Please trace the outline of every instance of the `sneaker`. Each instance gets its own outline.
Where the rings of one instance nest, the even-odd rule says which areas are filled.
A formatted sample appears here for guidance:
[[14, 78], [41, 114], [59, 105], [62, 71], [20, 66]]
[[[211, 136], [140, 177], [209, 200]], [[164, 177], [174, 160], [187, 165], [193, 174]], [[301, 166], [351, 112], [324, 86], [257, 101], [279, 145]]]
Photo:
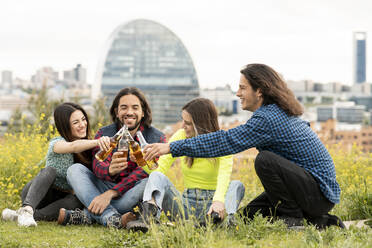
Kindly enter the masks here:
[[91, 219], [88, 217], [84, 211], [79, 209], [71, 210], [67, 210], [63, 208], [61, 208], [59, 212], [58, 220], [58, 224], [61, 225], [90, 225], [93, 223]]
[[287, 229], [296, 230], [300, 230], [304, 229], [304, 223], [303, 218], [294, 217], [288, 216], [278, 216], [277, 218], [278, 220], [282, 220], [286, 225], [289, 228]]
[[18, 215], [16, 211], [14, 210], [10, 210], [12, 209], [5, 208], [2, 212], [2, 219], [5, 221], [17, 221], [18, 217]]
[[317, 229], [321, 230], [326, 228], [332, 226], [332, 225], [337, 226], [343, 229], [346, 228], [343, 222], [342, 221], [339, 217], [335, 215], [326, 214], [318, 217], [312, 217], [308, 218], [309, 223], [315, 225]]
[[227, 228], [236, 228], [237, 225], [236, 220], [234, 214], [229, 214], [226, 218], [226, 224]]
[[33, 210], [29, 208], [21, 207], [21, 208], [17, 210], [18, 218], [17, 217], [18, 225], [20, 226], [29, 227], [33, 226], [37, 226], [37, 224], [33, 217]]
[[334, 225], [339, 227], [343, 229], [347, 228], [346, 227], [342, 221], [338, 216], [334, 215], [327, 214], [328, 218], [328, 226], [330, 226]]
[[222, 218], [220, 216], [217, 212], [212, 212], [210, 218], [211, 218], [214, 225], [217, 225], [221, 223], [222, 222]]
[[212, 223], [212, 224], [217, 226], [221, 224], [222, 223], [222, 219], [221, 218], [217, 212], [213, 212], [210, 214], [208, 214], [199, 219], [195, 225], [196, 228], [206, 227], [207, 225], [207, 223]]
[[122, 216], [119, 214], [117, 213], [107, 218], [106, 226], [110, 228], [114, 228], [119, 229], [123, 227], [122, 222]]
[[159, 210], [157, 206], [153, 204], [145, 202], [142, 205], [142, 212], [137, 220], [131, 221], [126, 224], [126, 229], [132, 231], [140, 231], [144, 233], [148, 231], [151, 220], [152, 221], [156, 222], [154, 223], [159, 223], [159, 221], [157, 217], [158, 210]]

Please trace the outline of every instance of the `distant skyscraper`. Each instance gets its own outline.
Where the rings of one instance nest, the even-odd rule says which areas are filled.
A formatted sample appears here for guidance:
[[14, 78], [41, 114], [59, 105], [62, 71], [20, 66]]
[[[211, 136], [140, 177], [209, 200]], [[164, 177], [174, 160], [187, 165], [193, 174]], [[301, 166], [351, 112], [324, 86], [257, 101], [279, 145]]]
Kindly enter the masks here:
[[163, 124], [174, 123], [180, 120], [180, 116], [182, 106], [193, 98], [199, 96], [199, 86], [196, 72], [191, 58], [186, 48], [182, 42], [174, 33], [164, 26], [153, 21], [140, 19], [132, 21], [118, 27], [110, 36], [105, 50], [98, 67], [96, 80], [92, 93], [94, 100], [101, 94], [107, 98], [107, 105], [111, 104], [114, 97], [122, 88], [134, 86], [142, 90], [148, 99], [152, 109], [154, 124]]
[[74, 77], [77, 82], [86, 82], [86, 69], [81, 66], [81, 64], [77, 64], [77, 65], [74, 69]]
[[361, 83], [366, 82], [366, 42], [367, 36], [366, 32], [354, 32], [353, 37], [353, 46], [354, 51], [353, 60], [353, 67], [354, 65], [353, 71], [354, 83]]
[[77, 64], [76, 67], [71, 70], [67, 70], [63, 72], [63, 79], [66, 81], [73, 82], [86, 83], [86, 69], [81, 66], [81, 64]]
[[2, 71], [2, 81], [3, 85], [5, 83], [9, 83], [11, 86], [12, 82], [12, 71], [10, 71], [4, 70], [6, 71]]

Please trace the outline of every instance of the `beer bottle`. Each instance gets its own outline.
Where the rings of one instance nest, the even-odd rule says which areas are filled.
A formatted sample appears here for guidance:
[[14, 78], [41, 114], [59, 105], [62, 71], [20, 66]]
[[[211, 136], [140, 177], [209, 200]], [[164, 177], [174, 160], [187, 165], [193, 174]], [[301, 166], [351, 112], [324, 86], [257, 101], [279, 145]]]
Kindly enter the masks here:
[[[144, 149], [148, 144], [142, 134], [141, 131], [137, 131], [136, 134], [139, 139], [141, 150], [144, 151]], [[155, 158], [149, 161], [146, 161], [147, 164], [150, 170], [152, 170], [158, 168], [158, 164]]]
[[114, 149], [115, 149], [119, 141], [122, 137], [124, 133], [124, 130], [127, 128], [126, 125], [123, 125], [123, 126], [114, 136], [110, 138], [110, 148], [106, 151], [100, 149], [95, 155], [95, 158], [101, 162], [103, 162], [113, 150]]
[[129, 144], [128, 143], [127, 137], [124, 137], [124, 136], [119, 140], [118, 147], [118, 151], [123, 153], [124, 154], [119, 157], [126, 158], [128, 157]]
[[138, 166], [143, 167], [147, 165], [146, 161], [143, 158], [143, 156], [140, 145], [136, 142], [130, 134], [128, 131], [126, 134], [128, 138], [129, 143], [129, 147], [131, 154], [132, 152], [136, 159], [136, 161]]

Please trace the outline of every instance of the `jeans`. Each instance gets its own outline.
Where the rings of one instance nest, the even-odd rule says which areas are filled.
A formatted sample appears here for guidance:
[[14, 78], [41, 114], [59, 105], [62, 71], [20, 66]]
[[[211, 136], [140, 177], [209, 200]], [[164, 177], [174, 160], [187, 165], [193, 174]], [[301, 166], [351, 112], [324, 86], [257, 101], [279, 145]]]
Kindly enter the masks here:
[[259, 212], [264, 216], [276, 216], [284, 215], [299, 218], [317, 217], [327, 214], [333, 208], [334, 204], [325, 197], [321, 191], [318, 183], [312, 175], [304, 169], [296, 164], [274, 153], [267, 151], [262, 151], [257, 156], [255, 162], [256, 173], [260, 179], [265, 191], [246, 206], [243, 211], [243, 215], [251, 219], [254, 217], [255, 213]]
[[[174, 220], [178, 218], [183, 218], [188, 219], [192, 216], [195, 216], [199, 221], [203, 221], [212, 203], [215, 190], [195, 189], [186, 189], [182, 195], [177, 190], [170, 180], [163, 174], [156, 171], [150, 174], [143, 196], [143, 201], [150, 201], [154, 197], [157, 206], [163, 210], [166, 215], [170, 220]], [[239, 181], [235, 180], [231, 181], [225, 196], [225, 207], [227, 214], [234, 214], [236, 212], [245, 192], [245, 186]]]
[[142, 199], [143, 194], [147, 179], [147, 177], [136, 183], [136, 185], [121, 196], [113, 199], [101, 215], [97, 215], [90, 213], [87, 209], [94, 198], [113, 188], [117, 183], [102, 180], [96, 177], [96, 176], [93, 172], [83, 165], [78, 163], [69, 167], [67, 171], [67, 180], [73, 189], [75, 193], [85, 207], [84, 211], [90, 219], [106, 226], [107, 220], [110, 216], [119, 214], [121, 215], [132, 210]]
[[22, 191], [21, 197], [22, 201], [22, 206], [31, 206], [34, 210], [34, 219], [37, 221], [43, 220], [44, 221], [53, 221], [57, 220], [60, 208], [64, 208], [69, 210], [78, 208], [82, 209], [84, 207], [76, 196], [70, 193], [61, 191], [52, 187], [54, 181], [56, 176], [56, 172], [55, 168], [51, 167], [44, 167], [33, 180], [26, 184]]

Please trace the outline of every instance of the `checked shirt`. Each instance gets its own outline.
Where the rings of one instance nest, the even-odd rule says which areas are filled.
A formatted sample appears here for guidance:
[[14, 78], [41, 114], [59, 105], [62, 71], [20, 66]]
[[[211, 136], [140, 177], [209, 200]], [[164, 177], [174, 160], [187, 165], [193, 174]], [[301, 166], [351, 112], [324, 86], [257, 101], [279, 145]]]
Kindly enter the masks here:
[[[140, 167], [135, 163], [129, 160], [129, 154], [128, 157], [128, 164], [127, 168], [122, 171], [118, 174], [112, 177], [109, 174], [109, 168], [112, 158], [112, 154], [117, 151], [116, 147], [110, 155], [102, 163], [95, 158], [95, 154], [99, 151], [99, 147], [95, 147], [92, 152], [93, 158], [93, 164], [92, 168], [94, 173], [99, 179], [103, 180], [117, 183], [112, 189], [117, 191], [121, 196], [130, 189], [135, 186], [136, 182], [137, 182], [144, 178], [148, 177], [148, 174]], [[164, 134], [158, 130], [152, 127], [146, 128], [140, 125], [139, 129], [148, 143], [162, 143], [166, 142]], [[101, 128], [97, 133], [95, 137], [97, 139], [103, 136], [113, 137], [118, 130], [115, 124], [111, 124], [111, 125]], [[139, 141], [135, 135], [134, 140]]]
[[318, 137], [311, 129], [309, 123], [297, 117], [289, 116], [275, 104], [261, 106], [261, 107], [255, 111], [250, 119], [244, 124], [226, 131], [222, 130], [217, 132], [201, 135], [193, 138], [177, 141], [170, 143], [171, 154], [175, 157], [181, 156], [200, 157], [218, 157], [238, 153], [250, 148], [255, 147], [260, 151], [267, 150], [283, 157], [297, 164], [313, 175], [319, 184], [321, 190], [327, 199], [334, 203], [338, 203], [340, 199], [340, 188], [336, 180], [335, 166], [331, 157], [327, 150]]

